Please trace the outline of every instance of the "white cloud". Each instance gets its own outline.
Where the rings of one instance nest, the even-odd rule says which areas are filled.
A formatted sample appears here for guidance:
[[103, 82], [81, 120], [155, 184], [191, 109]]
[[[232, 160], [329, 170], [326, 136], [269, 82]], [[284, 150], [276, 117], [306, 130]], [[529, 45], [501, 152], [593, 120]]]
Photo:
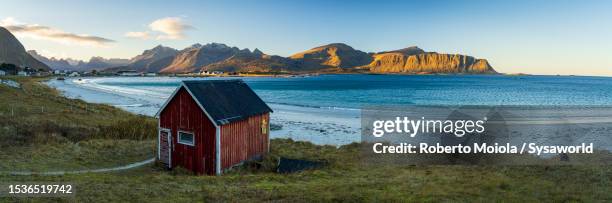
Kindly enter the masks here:
[[63, 43], [80, 45], [89, 46], [106, 46], [110, 43], [116, 42], [113, 40], [101, 37], [88, 35], [84, 34], [78, 34], [66, 32], [59, 29], [54, 28], [42, 25], [34, 24], [30, 24], [22, 23], [11, 17], [1, 19], [0, 26], [4, 27], [16, 35], [21, 36], [54, 41]]
[[150, 35], [149, 32], [128, 32], [123, 36], [130, 38], [131, 38], [148, 39], [152, 37]]
[[163, 35], [159, 35], [157, 39], [183, 39], [185, 30], [192, 29], [193, 27], [184, 23], [181, 18], [177, 17], [167, 17], [153, 21], [149, 26], [152, 31], [158, 31], [165, 34]]
[[7, 17], [1, 20], [0, 21], [0, 25], [9, 25], [24, 24], [20, 22], [15, 19], [16, 18], [11, 17]]
[[[194, 29], [194, 27], [183, 22], [182, 18], [178, 17], [167, 17], [158, 19], [149, 24], [149, 29], [154, 32], [158, 33], [154, 38], [159, 40], [163, 39], [167, 39], [171, 40], [182, 39], [185, 37], [185, 31], [192, 29]], [[142, 32], [128, 32], [124, 35], [127, 37], [133, 38], [148, 39], [152, 37], [149, 31]]]

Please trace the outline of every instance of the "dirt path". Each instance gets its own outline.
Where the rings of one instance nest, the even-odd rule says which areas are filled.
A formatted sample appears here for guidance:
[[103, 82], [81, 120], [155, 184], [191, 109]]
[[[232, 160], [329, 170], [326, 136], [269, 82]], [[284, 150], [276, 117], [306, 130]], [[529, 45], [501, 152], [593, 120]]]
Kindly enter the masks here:
[[92, 173], [96, 173], [109, 172], [126, 170], [135, 168], [143, 166], [154, 162], [155, 158], [151, 158], [146, 160], [129, 164], [127, 165], [109, 168], [91, 169], [84, 170], [66, 171], [61, 171], [39, 172], [22, 171], [6, 172], [0, 172], [0, 174], [19, 175], [23, 176], [36, 175], [44, 175], [48, 176], [59, 175], [73, 174]]

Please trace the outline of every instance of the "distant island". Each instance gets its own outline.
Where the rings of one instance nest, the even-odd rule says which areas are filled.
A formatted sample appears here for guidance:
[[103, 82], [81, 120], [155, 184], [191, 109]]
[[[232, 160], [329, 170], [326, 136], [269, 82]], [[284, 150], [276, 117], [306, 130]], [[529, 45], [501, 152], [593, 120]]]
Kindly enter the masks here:
[[334, 43], [317, 47], [285, 57], [266, 54], [258, 49], [251, 50], [228, 46], [221, 43], [195, 44], [181, 50], [160, 45], [145, 51], [141, 54], [130, 59], [108, 59], [100, 57], [93, 57], [88, 61], [65, 59], [48, 58], [33, 50], [26, 51], [18, 40], [5, 28], [0, 27], [0, 63], [8, 63], [23, 67], [31, 67], [43, 70], [95, 71], [108, 72], [133, 71], [147, 73], [164, 73], [168, 74], [181, 73], [219, 72], [256, 73], [279, 73], [283, 74], [304, 73], [368, 73], [391, 74], [493, 74], [497, 73], [486, 59], [480, 59], [470, 56], [458, 54], [447, 54], [432, 52], [427, 52], [415, 46], [397, 50], [374, 53], [368, 53], [355, 49], [348, 45], [341, 43]]

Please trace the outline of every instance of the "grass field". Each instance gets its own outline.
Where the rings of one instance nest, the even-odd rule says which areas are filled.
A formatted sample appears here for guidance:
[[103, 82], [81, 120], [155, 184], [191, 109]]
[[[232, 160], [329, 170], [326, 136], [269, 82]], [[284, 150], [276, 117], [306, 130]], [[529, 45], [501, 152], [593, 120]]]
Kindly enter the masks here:
[[70, 171], [111, 167], [119, 166], [152, 158], [156, 151], [156, 143], [152, 140], [143, 141], [125, 140], [99, 139], [81, 141], [76, 143], [69, 142], [48, 144], [40, 144], [24, 146], [6, 147], [0, 151], [0, 172], [5, 171], [30, 171], [34, 172], [57, 171]]
[[[74, 184], [76, 196], [63, 198], [0, 198], [0, 201], [34, 201], [151, 202], [214, 202], [218, 201], [243, 202], [275, 201], [288, 202], [314, 202], [347, 201], [354, 202], [391, 201], [426, 202], [435, 201], [534, 202], [538, 201], [551, 202], [612, 202], [612, 168], [606, 165], [488, 166], [432, 166], [379, 164], [375, 162], [367, 162], [360, 152], [363, 148], [360, 143], [339, 147], [314, 145], [307, 142], [296, 142], [285, 139], [274, 139], [271, 144], [271, 153], [262, 162], [251, 162], [221, 176], [195, 176], [181, 169], [167, 171], [153, 165], [125, 171], [108, 173], [94, 173], [58, 176], [18, 176], [0, 175], [0, 182], [61, 182]], [[0, 109], [10, 106], [19, 110], [21, 116], [13, 117], [6, 113], [0, 114], [0, 133], [3, 145], [0, 155], [0, 170], [13, 168], [26, 169], [37, 167], [41, 169], [86, 168], [124, 163], [142, 158], [154, 150], [155, 121], [149, 118], [132, 115], [109, 106], [89, 104], [81, 101], [63, 98], [45, 86], [37, 83], [41, 79], [17, 79], [25, 86], [21, 90], [0, 86]], [[280, 156], [328, 161], [328, 165], [321, 169], [292, 174], [274, 174], [276, 158]], [[40, 112], [29, 110], [39, 108], [40, 105], [63, 110]], [[121, 129], [128, 133], [110, 133], [116, 129]], [[115, 160], [103, 157], [118, 157]], [[23, 153], [12, 157], [12, 153]]]

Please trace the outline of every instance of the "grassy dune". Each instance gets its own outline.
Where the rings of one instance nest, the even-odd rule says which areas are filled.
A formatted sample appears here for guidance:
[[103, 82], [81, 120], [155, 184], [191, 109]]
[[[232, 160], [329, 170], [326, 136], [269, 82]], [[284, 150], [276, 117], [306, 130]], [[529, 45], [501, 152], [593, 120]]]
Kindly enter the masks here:
[[38, 171], [61, 170], [78, 170], [120, 165], [142, 160], [152, 157], [155, 149], [156, 123], [155, 119], [147, 117], [135, 115], [107, 105], [90, 104], [80, 100], [69, 99], [62, 96], [56, 91], [42, 84], [43, 78], [5, 77], [0, 79], [10, 79], [19, 82], [22, 88], [16, 88], [0, 85], [0, 148], [0, 171]]
[[81, 100], [69, 99], [62, 96], [55, 90], [41, 83], [44, 78], [32, 78], [15, 77], [10, 78], [22, 84], [21, 89], [0, 85], [1, 96], [0, 103], [0, 136], [13, 136], [8, 139], [1, 138], [5, 141], [0, 144], [12, 144], [45, 143], [52, 141], [56, 138], [61, 139], [65, 138], [71, 141], [78, 141], [99, 138], [132, 139], [138, 140], [147, 139], [153, 139], [156, 135], [157, 122], [153, 118], [135, 115], [107, 105], [87, 103]]
[[[59, 176], [16, 176], [0, 175], [0, 182], [63, 182], [75, 184], [76, 196], [67, 198], [0, 198], [0, 201], [18, 201], [23, 200], [46, 201], [141, 202], [210, 202], [223, 201], [236, 202], [271, 201], [292, 202], [367, 201], [407, 201], [417, 202], [440, 201], [479, 201], [494, 202], [505, 201], [516, 202], [525, 201], [564, 202], [568, 201], [603, 202], [612, 201], [612, 168], [604, 165], [574, 166], [570, 165], [524, 166], [434, 166], [382, 164], [368, 161], [361, 153], [363, 147], [360, 143], [339, 147], [314, 145], [307, 142], [297, 142], [285, 139], [273, 139], [271, 145], [271, 154], [260, 162], [250, 162], [221, 176], [195, 176], [184, 170], [178, 169], [167, 171], [154, 165], [126, 171], [107, 173], [95, 173]], [[10, 130], [1, 132], [3, 143], [15, 143], [9, 151], [26, 151], [39, 157], [51, 157], [52, 161], [41, 158], [30, 160], [28, 156], [8, 156], [3, 147], [0, 163], [10, 160], [23, 169], [39, 163], [49, 168], [58, 167], [91, 167], [96, 164], [111, 165], [118, 162], [99, 157], [115, 156], [124, 161], [136, 160], [150, 152], [153, 144], [148, 127], [152, 119], [135, 116], [108, 106], [88, 104], [81, 101], [62, 98], [44, 86], [37, 84], [35, 80], [20, 80], [24, 85], [23, 92], [0, 86], [1, 93], [0, 108], [5, 108], [7, 104], [20, 105], [25, 108], [44, 104], [64, 108], [71, 106], [88, 105], [87, 109], [49, 113], [48, 117], [32, 113], [13, 120], [5, 114], [0, 116], [0, 128]], [[292, 174], [274, 174], [276, 158], [280, 156], [328, 161], [328, 165], [322, 169]], [[130, 129], [127, 134], [104, 134], [115, 129]], [[55, 158], [59, 153], [73, 154], [64, 159]], [[15, 96], [4, 97], [6, 91]], [[10, 141], [14, 137], [19, 137], [20, 141]], [[128, 148], [140, 144], [143, 148]], [[33, 121], [26, 125], [21, 121]], [[93, 114], [89, 109], [100, 111]], [[14, 135], [7, 132], [19, 132]]]

